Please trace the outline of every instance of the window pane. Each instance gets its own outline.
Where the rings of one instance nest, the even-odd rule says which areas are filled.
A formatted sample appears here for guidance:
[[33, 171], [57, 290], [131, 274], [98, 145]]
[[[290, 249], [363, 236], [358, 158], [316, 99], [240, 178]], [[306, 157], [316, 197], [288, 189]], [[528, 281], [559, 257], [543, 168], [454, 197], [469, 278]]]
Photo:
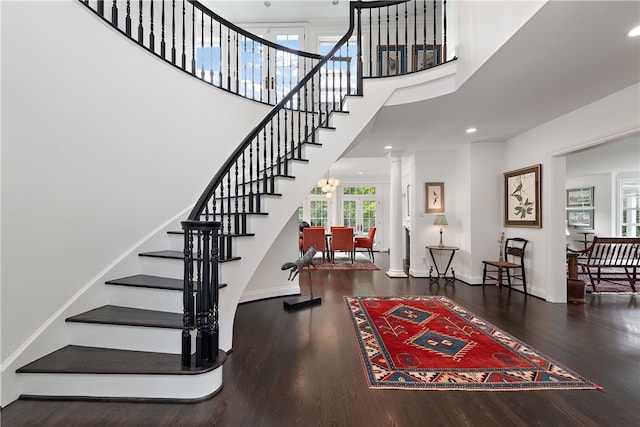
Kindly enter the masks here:
[[349, 227], [356, 227], [356, 201], [343, 201], [343, 225]]

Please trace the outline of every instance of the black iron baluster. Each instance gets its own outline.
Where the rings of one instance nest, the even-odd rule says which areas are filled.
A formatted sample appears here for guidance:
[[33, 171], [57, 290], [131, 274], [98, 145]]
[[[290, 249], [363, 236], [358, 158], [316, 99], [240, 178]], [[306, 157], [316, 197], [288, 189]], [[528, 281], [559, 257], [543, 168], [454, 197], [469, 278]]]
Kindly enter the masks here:
[[[386, 47], [387, 51], [386, 72], [385, 76], [386, 75], [389, 76], [389, 63], [388, 59], [390, 58], [390, 33], [390, 20], [389, 7], [387, 7], [387, 29], [386, 33], [387, 37]], [[382, 60], [382, 56], [381, 54], [381, 58]]]
[[268, 187], [267, 164], [267, 157], [268, 153], [267, 142], [267, 129], [265, 125], [264, 132], [263, 155], [263, 182], [262, 189], [265, 194], [269, 193]]
[[[304, 88], [304, 108], [305, 112], [304, 117], [304, 142], [308, 142], [307, 141], [309, 135], [308, 118], [309, 114], [308, 103], [308, 83], [305, 83]], [[301, 153], [302, 139], [299, 144], [299, 148], [298, 157], [300, 158], [302, 157]]]
[[236, 93], [239, 93], [239, 39], [237, 30], [234, 37], [235, 39], [235, 68], [234, 72], [236, 85]]
[[242, 154], [242, 160], [241, 164], [242, 172], [242, 181], [241, 185], [242, 193], [242, 206], [241, 204], [242, 212], [241, 210], [242, 225], [241, 230], [242, 234], [246, 234], [246, 218], [247, 214], [246, 207], [246, 167], [245, 156], [246, 150], [244, 150]]
[[125, 31], [126, 35], [130, 37], [131, 33], [131, 29], [130, 4], [130, 0], [127, 0], [126, 5], [125, 29]]
[[443, 38], [441, 54], [441, 58], [439, 63], [441, 63], [446, 62], [446, 58], [447, 36], [447, 12], [446, 14], [447, 8], [447, 0], [443, 0]]
[[[205, 62], [204, 57], [205, 51], [204, 30], [204, 13], [205, 12], [201, 11], [201, 48], [200, 46], [201, 51], [200, 56], [201, 54], [201, 79], [206, 81], [205, 76], [205, 65], [204, 67]], [[194, 70], [195, 68], [195, 63], [194, 65]]]
[[[289, 136], [290, 144], [290, 158], [292, 159], [294, 158], [295, 140], [295, 127], [294, 122], [295, 114], [293, 108], [295, 108], [293, 105], [293, 101], [290, 101], [290, 112], [291, 116], [290, 123], [290, 130], [291, 132]], [[297, 101], [298, 109], [300, 103], [299, 96], [300, 92], [298, 92], [298, 103]]]
[[231, 37], [230, 33], [231, 29], [227, 26], [227, 90], [231, 91], [231, 59], [230, 55], [231, 49]]
[[255, 212], [254, 207], [254, 196], [253, 187], [254, 183], [253, 168], [253, 140], [249, 145], [249, 183], [248, 181], [249, 187], [249, 206], [248, 208], [251, 213]]
[[411, 53], [412, 57], [413, 67], [413, 71], [418, 71], [417, 50], [417, 33], [418, 29], [417, 24], [417, 1], [413, 1], [414, 9], [414, 30], [413, 34], [414, 36], [413, 45], [413, 49]]
[[243, 74], [243, 79], [242, 77], [244, 87], [244, 91], [243, 96], [247, 97], [247, 63], [247, 40], [246, 36], [243, 35], [242, 48], [242, 52]]
[[410, 45], [409, 47], [408, 32], [408, 14], [407, 3], [405, 3], [404, 6], [404, 34], [405, 56], [405, 73], [409, 71], [408, 56]]
[[118, 27], [118, 15], [117, 0], [113, 0], [111, 12], [112, 13], [111, 20], [113, 26]]
[[332, 106], [331, 111], [335, 111], [336, 109], [336, 101], [335, 97], [336, 87], [335, 81], [336, 77], [336, 69], [335, 71], [336, 65], [336, 61], [335, 56], [331, 59], [332, 69]]
[[436, 0], [434, 0], [433, 3], [433, 47], [432, 45], [433, 52], [432, 50], [433, 58], [433, 65], [435, 65], [439, 63], [436, 53], [437, 53], [436, 49], [437, 39], [436, 17], [437, 7]]
[[233, 213], [231, 205], [231, 170], [227, 174], [227, 215], [228, 219], [227, 224], [227, 232], [225, 241], [226, 245], [225, 252], [226, 250], [227, 257], [231, 258], [232, 256], [231, 244], [232, 226]]
[[100, 16], [104, 17], [104, 0], [97, 0], [97, 11]]
[[150, 6], [150, 39], [149, 37], [150, 50], [155, 53], [155, 45], [154, 24], [154, 3], [155, 2], [151, 1]]
[[[288, 108], [290, 108], [286, 106], [282, 109], [284, 117], [284, 124], [283, 131], [284, 135], [283, 140], [284, 154], [281, 159], [279, 157], [279, 163], [284, 162], [284, 167], [283, 171], [285, 176], [288, 176], [288, 163], [287, 158], [288, 136]], [[278, 138], [280, 138], [280, 127], [278, 133]], [[291, 101], [288, 102], [289, 106]]]
[[219, 87], [223, 87], [223, 78], [222, 69], [223, 63], [222, 58], [223, 60], [222, 46], [223, 42], [222, 41], [222, 25], [220, 21], [219, 23], [219, 73], [218, 71], [219, 77]]
[[280, 115], [280, 111], [278, 111], [277, 116], [276, 130], [277, 148], [277, 154], [276, 163], [277, 171], [277, 175], [282, 175], [282, 165], [281, 150], [281, 146]]
[[270, 163], [269, 188], [268, 193], [274, 193], [275, 182], [274, 169], [275, 171], [274, 164], [275, 157], [274, 136], [274, 125], [273, 118], [270, 122]]
[[260, 98], [260, 102], [263, 102], [264, 86], [263, 87], [264, 67], [264, 46], [261, 42], [259, 45], [259, 49], [260, 55], [259, 53], [260, 66], [259, 79], [260, 95], [259, 93]]
[[186, 9], [185, 0], [183, 0], [182, 5], [182, 53], [181, 57], [182, 61], [181, 60], [182, 68], [185, 72], [186, 70]]
[[165, 3], [166, 2], [162, 1], [161, 18], [161, 44], [160, 42], [161, 49], [161, 56], [164, 60], [165, 58], [166, 49], [165, 36]]
[[191, 49], [191, 56], [192, 54], [191, 63], [191, 74], [195, 76], [196, 75], [195, 42], [196, 31], [195, 22], [195, 5], [194, 7], [192, 3], [191, 32], [191, 44], [192, 42]]
[[400, 58], [399, 41], [399, 7], [396, 3], [395, 8], [395, 46], [396, 70], [396, 74], [402, 74], [403, 71], [401, 67], [402, 63], [402, 59]]
[[[239, 212], [238, 191], [238, 187], [239, 183], [238, 182], [239, 172], [238, 159], [234, 163], [234, 197], [233, 195], [234, 203], [234, 235], [240, 235], [240, 216]], [[230, 197], [231, 195], [231, 189], [230, 191]], [[231, 201], [231, 197], [229, 200]]]
[[213, 42], [213, 19], [211, 16], [209, 19], [209, 24], [210, 46], [210, 53], [209, 57], [210, 61], [209, 71], [210, 83], [214, 86], [213, 56], [214, 45]]
[[[316, 135], [315, 128], [316, 130], [315, 123], [315, 79], [311, 77], [311, 112], [312, 116], [311, 133], [311, 142], [315, 144], [315, 133]], [[307, 137], [308, 139], [308, 135], [307, 133]]]
[[421, 69], [425, 69], [427, 64], [426, 56], [427, 44], [427, 24], [428, 26], [427, 19], [427, 0], [424, 0], [423, 5], [423, 44], [422, 57], [423, 57]]
[[171, 52], [172, 64], [176, 65], [176, 32], [175, 11], [175, 0], [172, 0], [172, 45]]
[[139, 0], [139, 15], [138, 36], [138, 41], [139, 45], [144, 43], [143, 24], [142, 25], [143, 19], [143, 1]]
[[258, 130], [256, 137], [256, 144], [255, 157], [256, 161], [255, 170], [256, 191], [255, 206], [254, 212], [261, 212], [261, 201], [260, 178], [260, 133]]

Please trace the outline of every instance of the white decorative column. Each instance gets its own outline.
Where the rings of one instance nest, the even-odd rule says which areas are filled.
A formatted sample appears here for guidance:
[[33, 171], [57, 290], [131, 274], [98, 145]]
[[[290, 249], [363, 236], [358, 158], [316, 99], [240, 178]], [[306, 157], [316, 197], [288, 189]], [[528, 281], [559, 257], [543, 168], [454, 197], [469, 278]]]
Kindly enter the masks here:
[[407, 276], [404, 271], [402, 257], [403, 259], [402, 234], [403, 230], [402, 217], [402, 199], [401, 166], [401, 154], [392, 152], [388, 156], [390, 160], [390, 214], [389, 223], [390, 245], [390, 254], [389, 258], [390, 262], [389, 269], [386, 273], [389, 277], [396, 278], [406, 278]]

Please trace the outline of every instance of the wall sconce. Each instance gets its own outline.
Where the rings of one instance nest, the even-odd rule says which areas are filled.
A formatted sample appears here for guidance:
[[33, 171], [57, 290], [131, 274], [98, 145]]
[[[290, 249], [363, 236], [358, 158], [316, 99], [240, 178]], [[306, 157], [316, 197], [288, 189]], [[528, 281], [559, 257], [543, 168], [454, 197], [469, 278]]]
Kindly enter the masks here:
[[445, 215], [443, 214], [437, 214], [434, 223], [434, 225], [440, 226], [440, 230], [439, 231], [440, 235], [440, 239], [439, 246], [442, 247], [444, 246], [442, 238], [443, 230], [442, 226], [444, 226], [448, 225], [448, 223]]

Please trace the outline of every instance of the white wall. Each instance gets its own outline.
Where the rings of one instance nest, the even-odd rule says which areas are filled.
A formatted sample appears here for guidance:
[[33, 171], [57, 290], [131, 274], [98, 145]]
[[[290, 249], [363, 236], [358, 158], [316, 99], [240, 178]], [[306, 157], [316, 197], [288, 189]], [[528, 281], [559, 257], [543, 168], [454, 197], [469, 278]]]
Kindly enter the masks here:
[[240, 140], [266, 112], [266, 106], [229, 95], [180, 73], [173, 67], [150, 55], [103, 23], [77, 1], [2, 2], [2, 248], [2, 366], [67, 301], [95, 280], [105, 268], [158, 228], [194, 203], [217, 169]]

